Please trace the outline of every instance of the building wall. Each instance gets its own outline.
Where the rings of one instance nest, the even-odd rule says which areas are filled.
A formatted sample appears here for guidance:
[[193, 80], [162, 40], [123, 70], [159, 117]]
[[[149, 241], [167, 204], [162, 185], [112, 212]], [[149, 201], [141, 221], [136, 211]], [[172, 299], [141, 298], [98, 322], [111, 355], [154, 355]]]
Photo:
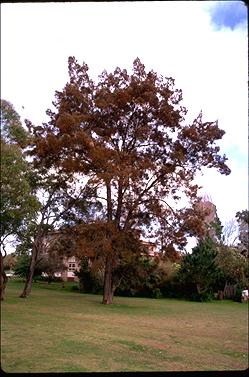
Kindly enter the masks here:
[[[69, 257], [64, 257], [63, 261], [65, 268], [65, 270], [56, 272], [54, 276], [59, 277], [64, 281], [79, 281], [79, 279], [74, 273], [75, 271], [79, 271], [80, 269], [81, 262], [77, 257], [73, 256]], [[151, 242], [145, 241], [141, 241], [148, 251], [148, 255], [153, 258], [157, 253], [157, 249], [155, 244]], [[53, 232], [52, 232], [44, 238], [44, 249], [46, 249], [46, 246], [51, 242], [53, 242], [54, 238], [59, 232], [60, 231], [55, 231]]]
[[211, 223], [215, 221], [217, 217], [217, 212], [216, 207], [211, 201], [207, 200], [204, 200], [199, 203], [198, 204], [197, 209], [199, 210], [206, 211], [208, 212], [204, 219], [204, 221], [206, 225], [208, 228], [208, 234], [211, 238], [215, 239], [216, 238], [216, 234], [214, 229], [211, 227]]
[[143, 241], [141, 241], [144, 246], [145, 246], [148, 251], [148, 255], [152, 257], [156, 255], [157, 253], [157, 249], [155, 244], [151, 242]]
[[214, 221], [217, 215], [216, 211], [216, 207], [212, 202], [208, 201], [203, 201], [199, 203], [199, 207], [200, 209], [209, 211], [209, 215], [208, 213], [205, 218], [205, 223], [209, 224]]

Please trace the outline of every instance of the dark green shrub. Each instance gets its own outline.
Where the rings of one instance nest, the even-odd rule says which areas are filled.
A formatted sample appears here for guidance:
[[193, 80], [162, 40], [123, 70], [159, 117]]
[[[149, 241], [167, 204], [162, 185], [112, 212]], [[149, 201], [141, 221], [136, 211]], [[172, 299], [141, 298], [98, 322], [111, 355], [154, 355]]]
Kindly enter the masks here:
[[236, 302], [242, 302], [242, 290], [241, 288], [237, 288], [235, 294], [234, 299], [232, 299]]
[[192, 292], [195, 291], [195, 287], [193, 284], [189, 282], [184, 284], [180, 281], [178, 276], [175, 276], [173, 279], [166, 282], [160, 287], [161, 292], [163, 297], [168, 298], [184, 298], [186, 299], [190, 297]]
[[62, 278], [61, 277], [57, 277], [45, 276], [41, 275], [36, 277], [35, 276], [36, 281], [52, 282], [62, 282]]
[[31, 257], [28, 255], [21, 255], [17, 257], [16, 263], [14, 267], [14, 271], [15, 275], [25, 278], [27, 277], [29, 270], [30, 263], [31, 261]]
[[204, 302], [209, 302], [213, 300], [214, 299], [214, 295], [212, 293], [208, 292], [203, 292], [199, 293], [193, 293], [191, 297], [190, 296], [191, 301]]
[[88, 257], [83, 257], [82, 261], [81, 262], [81, 266], [80, 271], [75, 271], [75, 275], [79, 278], [79, 290], [81, 293], [85, 293], [102, 294], [103, 292], [103, 288], [99, 281], [97, 277], [97, 274], [95, 274], [90, 270]]
[[79, 291], [79, 286], [78, 285], [74, 285], [71, 287], [71, 291]]
[[162, 297], [162, 294], [160, 289], [158, 288], [156, 288], [152, 290], [152, 298], [153, 298], [157, 299]]
[[135, 290], [131, 288], [128, 288], [118, 287], [115, 292], [116, 297], [117, 296], [126, 297], [134, 297], [135, 295]]
[[134, 296], [138, 297], [149, 298], [158, 298], [162, 297], [162, 294], [160, 288], [154, 286], [149, 284], [144, 284], [143, 286], [135, 290], [134, 291]]

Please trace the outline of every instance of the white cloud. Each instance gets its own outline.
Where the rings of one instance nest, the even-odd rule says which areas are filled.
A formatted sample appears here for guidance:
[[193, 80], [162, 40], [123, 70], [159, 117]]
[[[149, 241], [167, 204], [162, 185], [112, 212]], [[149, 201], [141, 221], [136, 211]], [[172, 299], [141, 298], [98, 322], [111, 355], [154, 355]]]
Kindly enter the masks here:
[[165, 76], [171, 76], [176, 79], [176, 87], [183, 89], [183, 103], [189, 110], [187, 120], [192, 121], [202, 109], [204, 120], [219, 120], [219, 126], [227, 132], [220, 143], [221, 153], [226, 152], [230, 158], [228, 164], [232, 169], [232, 174], [226, 177], [213, 170], [207, 172], [200, 180], [205, 186], [205, 191], [210, 193], [218, 209], [220, 217], [228, 220], [234, 216], [234, 212], [247, 206], [247, 198], [248, 102], [248, 80], [247, 39], [246, 30], [242, 28], [214, 30], [206, 2], [173, 1], [157, 2], [44, 3], [23, 3], [1, 4], [1, 91], [2, 97], [12, 102], [19, 113], [37, 124], [47, 120], [45, 110], [51, 106], [55, 90], [61, 90], [67, 81], [67, 60], [70, 55], [75, 56], [81, 64], [83, 60], [89, 65], [90, 75], [95, 78], [105, 69], [112, 70], [117, 66], [131, 70], [134, 58], [139, 57], [148, 69], [152, 69]]
[[237, 211], [248, 208], [248, 174], [246, 174], [248, 167], [240, 166], [239, 161], [232, 160], [229, 165], [232, 171], [230, 175], [228, 176], [217, 174], [215, 170], [207, 169], [206, 168], [204, 176], [199, 176], [196, 180], [198, 184], [203, 186], [199, 193], [205, 194], [209, 194], [217, 208], [218, 215], [222, 223], [224, 223], [234, 218]]

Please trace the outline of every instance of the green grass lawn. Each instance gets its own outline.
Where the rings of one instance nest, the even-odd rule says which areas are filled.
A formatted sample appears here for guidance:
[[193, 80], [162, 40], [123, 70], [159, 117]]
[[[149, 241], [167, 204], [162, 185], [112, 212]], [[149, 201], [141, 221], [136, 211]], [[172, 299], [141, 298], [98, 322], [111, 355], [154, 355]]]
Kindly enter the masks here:
[[4, 372], [30, 372], [139, 371], [239, 370], [248, 368], [248, 305], [229, 301], [214, 301], [210, 303], [190, 302], [172, 299], [153, 299], [114, 297], [114, 305], [106, 306], [101, 304], [102, 297], [70, 291], [70, 283], [63, 289], [61, 283], [34, 283], [32, 294], [27, 300], [18, 297], [24, 284], [19, 281], [10, 281], [7, 287], [6, 298], [2, 305], [2, 344], [1, 365]]

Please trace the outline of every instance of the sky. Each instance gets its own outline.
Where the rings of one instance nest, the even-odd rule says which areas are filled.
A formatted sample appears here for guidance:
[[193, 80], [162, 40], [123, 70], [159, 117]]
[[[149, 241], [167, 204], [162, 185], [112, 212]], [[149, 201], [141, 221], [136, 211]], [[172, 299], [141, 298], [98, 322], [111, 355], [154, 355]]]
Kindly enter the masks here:
[[113, 2], [1, 3], [1, 98], [10, 101], [23, 119], [27, 118], [37, 125], [47, 121], [46, 110], [52, 107], [55, 91], [63, 88], [68, 80], [67, 61], [69, 56], [75, 56], [79, 63], [88, 63], [90, 77], [96, 80], [98, 76], [105, 68], [109, 73], [118, 66], [131, 72], [133, 62], [138, 56], [148, 71], [152, 69], [165, 77], [174, 77], [175, 86], [183, 91], [183, 104], [189, 110], [185, 121], [190, 124], [202, 109], [203, 121], [213, 121], [218, 119], [219, 125], [226, 133], [219, 143], [222, 155], [226, 153], [232, 173], [228, 176], [221, 175], [215, 169], [207, 169], [202, 176], [198, 175], [195, 181], [203, 186], [199, 195], [208, 195], [216, 206], [218, 215], [223, 224], [234, 218], [237, 211], [248, 208], [248, 70], [247, 9], [243, 1], [125, 1]]

